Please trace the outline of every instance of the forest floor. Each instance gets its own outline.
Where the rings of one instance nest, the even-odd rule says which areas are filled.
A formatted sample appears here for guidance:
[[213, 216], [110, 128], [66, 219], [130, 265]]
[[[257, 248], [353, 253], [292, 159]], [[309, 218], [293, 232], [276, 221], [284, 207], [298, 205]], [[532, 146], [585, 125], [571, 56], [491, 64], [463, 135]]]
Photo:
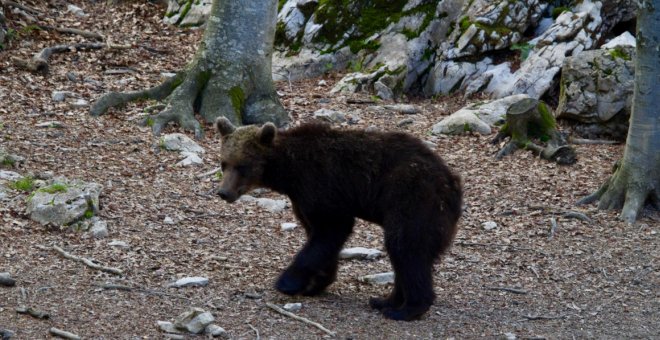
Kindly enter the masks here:
[[[83, 233], [44, 227], [25, 216], [26, 193], [11, 191], [9, 200], [0, 202], [0, 272], [9, 272], [17, 282], [15, 287], [0, 287], [0, 328], [15, 332], [13, 339], [46, 339], [51, 326], [91, 339], [164, 338], [155, 321], [170, 321], [192, 306], [209, 310], [232, 338], [316, 339], [329, 336], [315, 327], [273, 312], [265, 303], [301, 302], [303, 307], [296, 314], [319, 323], [346, 339], [471, 338], [575, 339], [586, 338], [613, 339], [660, 338], [660, 215], [647, 210], [634, 226], [619, 222], [616, 211], [600, 211], [593, 206], [575, 207], [575, 201], [599, 188], [623, 153], [623, 145], [577, 145], [578, 162], [571, 166], [558, 166], [521, 151], [498, 162], [493, 157], [499, 146], [488, 143], [493, 136], [470, 134], [454, 137], [430, 136], [430, 126], [468, 102], [460, 96], [405, 100], [421, 108], [421, 114], [405, 115], [347, 103], [348, 96], [328, 93], [339, 76], [330, 74], [318, 79], [277, 84], [281, 99], [297, 123], [313, 120], [312, 113], [320, 108], [340, 110], [357, 117], [357, 123], [341, 128], [366, 128], [372, 125], [382, 130], [404, 131], [436, 144], [435, 151], [464, 178], [465, 210], [453, 249], [434, 268], [436, 303], [420, 322], [393, 322], [368, 307], [368, 297], [386, 295], [392, 286], [376, 286], [361, 282], [358, 277], [392, 270], [386, 257], [369, 261], [342, 261], [337, 280], [321, 297], [287, 297], [273, 289], [273, 282], [305, 240], [302, 228], [281, 232], [280, 223], [296, 222], [290, 208], [274, 214], [245, 201], [229, 205], [209, 193], [219, 184], [215, 176], [196, 177], [217, 167], [219, 144], [209, 125], [200, 143], [206, 150], [203, 166], [177, 167], [178, 154], [161, 150], [150, 129], [136, 124], [149, 102], [135, 103], [96, 119], [89, 116], [88, 107], [78, 108], [51, 99], [52, 91], [69, 91], [90, 102], [110, 90], [137, 90], [160, 83], [162, 72], [177, 72], [191, 58], [203, 32], [161, 24], [164, 9], [143, 1], [112, 8], [82, 0], [73, 1], [89, 15], [81, 19], [61, 8], [38, 5], [46, 24], [102, 32], [112, 43], [130, 47], [53, 54], [48, 75], [30, 73], [15, 66], [11, 58], [27, 59], [46, 46], [87, 41], [80, 36], [26, 29], [0, 53], [0, 146], [27, 159], [15, 172], [37, 175], [47, 172], [104, 184], [99, 215], [109, 223], [110, 236], [100, 240]], [[381, 228], [359, 220], [347, 245], [383, 249]], [[104, 273], [59, 256], [44, 246], [58, 245], [69, 252], [124, 271], [123, 277]], [[204, 276], [211, 281], [206, 287], [167, 288], [167, 284], [187, 276]], [[23, 304], [50, 314], [46, 320], [15, 312]], [[141, 288], [128, 291], [99, 289], [105, 282]], [[587, 214], [591, 222], [564, 216], [568, 210]], [[38, 123], [60, 121], [61, 128], [39, 128]], [[498, 226], [488, 231], [481, 225], [490, 220]], [[124, 241], [128, 247], [109, 246], [112, 240]], [[260, 196], [285, 199], [269, 191]], [[557, 227], [551, 237], [551, 220], [556, 219]], [[179, 132], [175, 126], [164, 132]]]

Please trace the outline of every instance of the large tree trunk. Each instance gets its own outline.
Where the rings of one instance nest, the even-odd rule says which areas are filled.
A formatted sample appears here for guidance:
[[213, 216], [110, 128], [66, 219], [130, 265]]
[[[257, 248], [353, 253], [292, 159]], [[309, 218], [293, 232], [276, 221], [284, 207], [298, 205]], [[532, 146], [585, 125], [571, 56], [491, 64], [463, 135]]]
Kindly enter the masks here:
[[289, 120], [288, 115], [279, 101], [272, 81], [271, 64], [278, 2], [274, 0], [254, 1], [228, 0], [215, 0], [203, 39], [192, 62], [176, 76], [156, 87], [142, 91], [123, 93], [109, 93], [100, 98], [91, 109], [91, 115], [101, 115], [110, 108], [133, 100], [146, 98], [160, 100], [167, 98], [169, 103], [163, 111], [145, 121], [157, 135], [168, 122], [178, 122], [184, 129], [193, 130], [198, 138], [203, 135], [203, 130], [193, 114], [196, 110], [206, 122], [211, 123], [219, 116], [225, 116], [235, 124], [261, 123], [269, 121], [281, 126]]
[[656, 209], [660, 209], [660, 109], [660, 52], [660, 0], [646, 0], [641, 2], [637, 20], [637, 55], [635, 73], [635, 84], [633, 106], [629, 129], [623, 159], [613, 175], [595, 193], [584, 198], [579, 203], [590, 203], [599, 199], [599, 209], [622, 209], [620, 217], [629, 224], [634, 222], [647, 201], [654, 205]]

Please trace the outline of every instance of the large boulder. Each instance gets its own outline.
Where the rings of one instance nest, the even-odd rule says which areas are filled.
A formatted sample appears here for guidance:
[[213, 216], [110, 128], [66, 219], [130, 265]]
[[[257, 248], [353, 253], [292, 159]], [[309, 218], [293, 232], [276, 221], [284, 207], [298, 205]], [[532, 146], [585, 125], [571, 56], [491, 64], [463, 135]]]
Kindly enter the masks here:
[[581, 129], [589, 135], [606, 135], [616, 139], [624, 139], [628, 127], [627, 122], [632, 110], [632, 104], [634, 84], [634, 70], [635, 48], [630, 46], [618, 46], [611, 49], [602, 49], [586, 51], [576, 56], [567, 58], [564, 63], [560, 83], [561, 88], [559, 102], [556, 112], [557, 118], [569, 119], [584, 125]]

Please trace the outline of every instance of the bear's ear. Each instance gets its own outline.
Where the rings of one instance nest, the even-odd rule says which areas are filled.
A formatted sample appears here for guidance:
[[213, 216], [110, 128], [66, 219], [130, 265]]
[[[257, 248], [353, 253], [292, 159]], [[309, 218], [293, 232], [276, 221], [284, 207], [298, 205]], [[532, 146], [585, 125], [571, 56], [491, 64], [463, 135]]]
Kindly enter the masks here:
[[261, 128], [259, 132], [259, 139], [260, 143], [266, 145], [270, 145], [272, 144], [274, 139], [277, 132], [277, 129], [273, 123], [265, 123]]
[[231, 134], [236, 129], [230, 121], [225, 117], [220, 116], [216, 119], [214, 123], [214, 126], [217, 132], [219, 132], [221, 136], [225, 136]]

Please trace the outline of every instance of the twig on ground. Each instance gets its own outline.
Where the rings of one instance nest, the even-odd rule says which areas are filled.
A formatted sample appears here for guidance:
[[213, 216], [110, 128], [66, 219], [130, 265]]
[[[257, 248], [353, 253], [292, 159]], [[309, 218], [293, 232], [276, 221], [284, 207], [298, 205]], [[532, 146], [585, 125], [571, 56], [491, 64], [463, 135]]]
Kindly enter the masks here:
[[350, 98], [346, 100], [347, 105], [348, 104], [376, 104], [376, 101], [370, 99], [364, 100], [366, 99], [356, 99]]
[[93, 269], [99, 270], [105, 272], [117, 275], [123, 275], [123, 271], [119, 269], [115, 268], [102, 266], [97, 264], [86, 258], [78, 257], [68, 253], [59, 247], [55, 245], [51, 247], [56, 251], [62, 256], [69, 259], [82, 263]]
[[76, 335], [77, 334], [72, 333], [53, 327], [49, 329], [49, 333], [55, 336], [61, 337], [67, 339], [73, 340], [77, 340], [81, 339], [80, 336]]
[[29, 12], [35, 15], [40, 15], [41, 11], [31, 7], [17, 3], [13, 1], [7, 0], [0, 0], [0, 4], [20, 9], [24, 11]]
[[285, 310], [274, 304], [270, 303], [265, 303], [268, 307], [281, 314], [313, 326], [319, 329], [332, 336], [334, 336], [337, 334], [334, 332], [329, 330], [320, 324], [300, 316], [294, 314]]
[[461, 246], [469, 246], [490, 247], [505, 247], [512, 250], [517, 251], [536, 251], [535, 249], [523, 247], [516, 247], [512, 245], [506, 244], [497, 244], [483, 243], [463, 242], [457, 242], [454, 244]]
[[101, 34], [94, 32], [83, 30], [72, 28], [67, 28], [57, 27], [46, 25], [39, 25], [38, 28], [49, 31], [55, 31], [60, 33], [78, 35], [87, 38], [102, 41], [103, 37]]
[[621, 143], [617, 141], [607, 140], [596, 140], [588, 139], [576, 138], [568, 137], [568, 142], [572, 144], [579, 145], [610, 145], [621, 144]]
[[218, 168], [215, 168], [206, 172], [195, 175], [196, 180], [197, 179], [200, 179], [208, 176], [213, 175], [222, 169], [221, 167], [216, 167]]
[[558, 227], [558, 224], [555, 218], [551, 218], [550, 220], [551, 224], [551, 227], [548, 239], [551, 240], [553, 239], [556, 231]]
[[586, 215], [580, 212], [569, 210], [567, 210], [563, 212], [562, 217], [567, 218], [573, 218], [581, 220], [588, 223], [593, 223], [593, 220], [591, 219]]
[[50, 317], [49, 313], [39, 310], [35, 309], [31, 307], [26, 307], [22, 306], [17, 308], [16, 307], [16, 312], [20, 314], [26, 314], [39, 319], [49, 319]]
[[252, 325], [248, 323], [248, 325], [251, 329], [255, 331], [256, 335], [256, 340], [260, 340], [260, 335], [258, 329], [253, 326]]
[[39, 53], [35, 54], [30, 60], [26, 61], [16, 57], [12, 57], [13, 62], [18, 66], [33, 72], [47, 73], [49, 69], [48, 60], [51, 55], [55, 53], [61, 53], [76, 50], [90, 50], [101, 49], [109, 46], [108, 44], [100, 43], [78, 43], [80, 44], [64, 45], [58, 45], [42, 49]]
[[108, 290], [116, 290], [127, 291], [129, 292], [134, 291], [144, 293], [149, 295], [153, 295], [171, 297], [178, 298], [183, 300], [190, 301], [190, 299], [181, 295], [171, 294], [155, 290], [148, 289], [139, 287], [133, 287], [125, 285], [108, 283], [96, 283], [92, 284], [103, 289]]
[[525, 290], [520, 288], [512, 287], [483, 287], [486, 289], [490, 290], [503, 291], [510, 292], [515, 294], [519, 294], [523, 295], [529, 293]]
[[531, 320], [547, 320], [562, 319], [566, 317], [563, 315], [555, 316], [535, 315], [522, 315], [523, 318], [526, 318], [520, 321]]

